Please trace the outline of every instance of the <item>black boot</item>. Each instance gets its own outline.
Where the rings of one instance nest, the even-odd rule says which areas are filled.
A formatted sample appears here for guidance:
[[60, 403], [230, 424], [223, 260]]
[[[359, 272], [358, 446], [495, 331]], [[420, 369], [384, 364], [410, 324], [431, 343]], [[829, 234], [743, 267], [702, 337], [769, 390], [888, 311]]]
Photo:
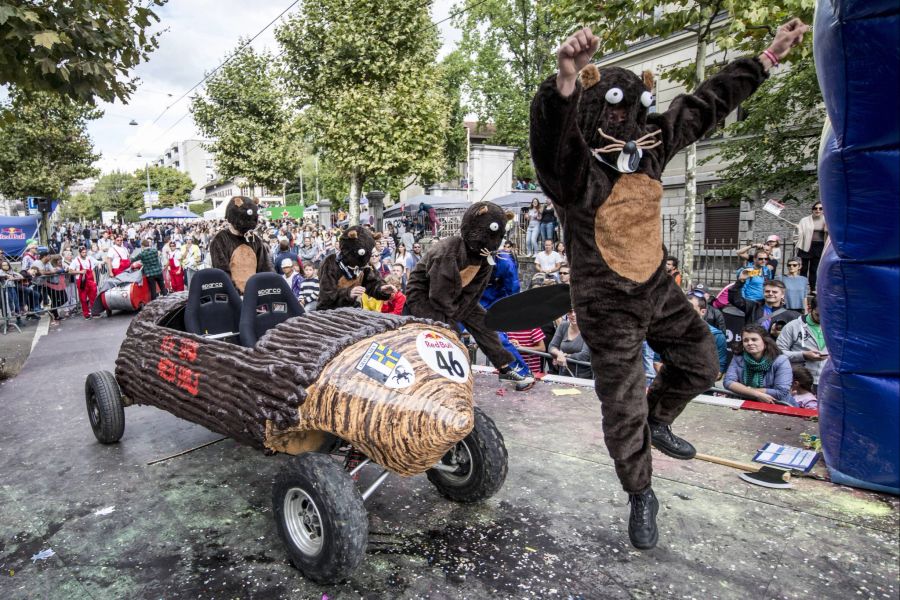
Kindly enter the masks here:
[[649, 549], [656, 546], [658, 539], [658, 530], [656, 521], [659, 505], [653, 490], [649, 487], [645, 492], [637, 494], [629, 494], [629, 501], [631, 508], [628, 531], [630, 540], [634, 547], [640, 549]]
[[650, 428], [652, 445], [663, 453], [676, 459], [687, 460], [694, 458], [696, 454], [696, 450], [692, 444], [681, 438], [673, 434], [670, 425], [648, 420]]

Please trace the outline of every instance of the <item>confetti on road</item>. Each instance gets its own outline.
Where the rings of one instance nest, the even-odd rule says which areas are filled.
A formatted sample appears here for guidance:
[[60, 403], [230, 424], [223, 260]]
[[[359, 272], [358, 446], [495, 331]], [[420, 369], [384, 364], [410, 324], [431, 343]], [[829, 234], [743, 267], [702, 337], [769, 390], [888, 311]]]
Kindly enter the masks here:
[[108, 515], [115, 511], [115, 506], [109, 506], [102, 509], [98, 510], [93, 513], [94, 516], [103, 516]]
[[552, 388], [552, 393], [557, 396], [581, 395], [581, 390], [574, 388]]
[[39, 560], [45, 560], [55, 555], [55, 553], [52, 549], [48, 548], [39, 552], [35, 554], [31, 557], [32, 563], [34, 563]]

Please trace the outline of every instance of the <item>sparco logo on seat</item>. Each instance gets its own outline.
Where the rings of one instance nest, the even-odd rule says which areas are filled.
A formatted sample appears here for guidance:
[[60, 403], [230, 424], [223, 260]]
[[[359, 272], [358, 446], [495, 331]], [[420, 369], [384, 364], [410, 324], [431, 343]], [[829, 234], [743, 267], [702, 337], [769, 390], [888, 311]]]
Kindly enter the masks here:
[[221, 288], [223, 287], [223, 283], [219, 282], [215, 282], [213, 283], [203, 284], [201, 289], [204, 290], [210, 289]]
[[280, 288], [269, 288], [267, 289], [263, 289], [259, 290], [258, 294], [259, 296], [272, 295], [280, 294], [281, 292]]

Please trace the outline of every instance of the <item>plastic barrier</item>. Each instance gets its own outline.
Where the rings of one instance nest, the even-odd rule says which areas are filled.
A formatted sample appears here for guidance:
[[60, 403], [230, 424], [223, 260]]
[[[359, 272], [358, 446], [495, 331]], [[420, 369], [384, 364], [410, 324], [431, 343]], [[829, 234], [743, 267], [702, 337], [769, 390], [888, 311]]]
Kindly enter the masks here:
[[820, 425], [824, 454], [832, 479], [839, 483], [900, 494], [900, 321], [897, 308], [900, 303], [900, 162], [900, 66], [900, 4], [895, 0], [819, 0], [814, 29], [814, 48], [818, 75], [829, 118], [820, 147], [819, 166], [820, 193], [831, 238], [818, 271], [819, 306], [831, 359], [819, 379]]

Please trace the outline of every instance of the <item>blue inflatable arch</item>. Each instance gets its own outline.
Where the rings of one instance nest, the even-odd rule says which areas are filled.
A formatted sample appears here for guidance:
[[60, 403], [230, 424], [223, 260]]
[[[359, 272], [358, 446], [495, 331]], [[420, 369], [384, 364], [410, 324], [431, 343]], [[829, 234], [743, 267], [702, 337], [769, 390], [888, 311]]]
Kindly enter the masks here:
[[814, 48], [817, 70], [830, 122], [825, 126], [819, 156], [820, 191], [830, 238], [818, 270], [818, 298], [825, 336], [831, 357], [819, 380], [820, 428], [826, 462], [834, 482], [898, 494], [900, 490], [900, 108], [900, 38], [900, 3], [896, 0], [819, 0], [814, 23]]

